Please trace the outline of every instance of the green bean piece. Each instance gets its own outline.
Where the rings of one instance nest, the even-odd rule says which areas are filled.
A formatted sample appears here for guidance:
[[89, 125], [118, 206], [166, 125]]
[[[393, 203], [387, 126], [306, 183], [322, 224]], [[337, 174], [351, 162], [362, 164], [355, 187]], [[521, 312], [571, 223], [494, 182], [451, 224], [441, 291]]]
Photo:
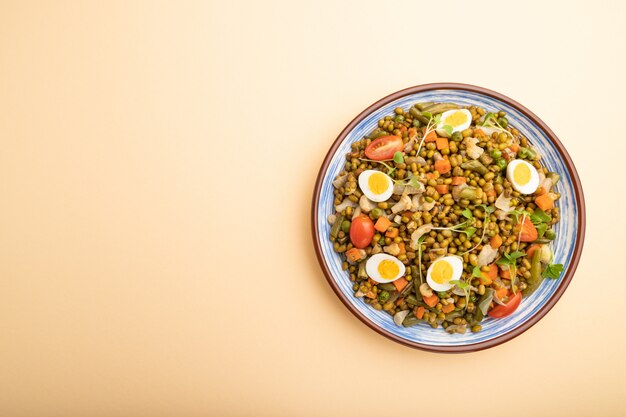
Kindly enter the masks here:
[[414, 282], [412, 281], [408, 283], [402, 291], [401, 294], [403, 296], [405, 296], [410, 293], [412, 288], [414, 284]]
[[484, 295], [482, 295], [478, 302], [478, 306], [475, 310], [474, 317], [473, 319], [475, 323], [479, 323], [484, 317], [487, 314], [489, 306], [493, 298], [495, 291], [493, 288], [487, 288]]
[[345, 218], [344, 217], [344, 216], [340, 214], [338, 215], [337, 215], [336, 219], [331, 228], [330, 235], [331, 237], [335, 239], [337, 238], [343, 222]]
[[381, 209], [377, 207], [371, 210], [371, 216], [373, 219], [377, 219], [381, 217], [382, 215], [382, 209]]
[[536, 250], [533, 254], [531, 262], [530, 272], [531, 274], [530, 278], [527, 278], [527, 286], [522, 292], [523, 295], [526, 296], [530, 294], [536, 290], [544, 279], [541, 273], [542, 266], [541, 265], [541, 250]]
[[[545, 244], [550, 243], [550, 239], [548, 239], [544, 237], [545, 238], [540, 238], [536, 239], [533, 243], [541, 244]], [[547, 234], [547, 231], [546, 232]]]
[[381, 283], [383, 284], [378, 284], [379, 289], [385, 290], [388, 291], [395, 291], [396, 289], [395, 285], [391, 283]]
[[556, 233], [553, 229], [549, 229], [545, 232], [544, 236], [546, 239], [553, 240], [556, 238]]
[[416, 103], [414, 106], [419, 110], [423, 110], [427, 107], [436, 104], [432, 102], [424, 102], [422, 103]]
[[458, 109], [460, 107], [459, 106], [453, 103], [438, 103], [427, 106], [423, 109], [420, 110], [429, 112], [434, 115], [440, 113], [450, 110]]
[[410, 314], [403, 320], [402, 325], [405, 327], [409, 327], [414, 326], [420, 323], [421, 322], [423, 322], [423, 320], [418, 319], [412, 314]]
[[506, 168], [507, 164], [506, 160], [505, 160], [502, 158], [496, 160], [496, 165], [502, 170]]
[[412, 305], [415, 306], [418, 304], [418, 301], [415, 295], [411, 294], [407, 296], [406, 296], [405, 300], [407, 303]]
[[459, 198], [462, 199], [475, 200], [481, 198], [482, 194], [482, 190], [480, 188], [468, 186], [462, 189], [459, 194]]
[[476, 160], [470, 160], [472, 161], [468, 161], [461, 164], [461, 168], [463, 169], [467, 169], [478, 173], [478, 174], [482, 175], [487, 174], [488, 170], [480, 161]]
[[378, 296], [379, 301], [383, 303], [387, 302], [390, 296], [389, 292], [384, 290], [380, 292]]
[[502, 156], [502, 152], [498, 149], [493, 149], [491, 152], [491, 156], [495, 159], [500, 159]]
[[411, 115], [422, 123], [424, 124], [428, 124], [429, 120], [426, 116], [422, 115], [421, 111], [417, 108], [416, 107], [412, 107], [409, 111]]

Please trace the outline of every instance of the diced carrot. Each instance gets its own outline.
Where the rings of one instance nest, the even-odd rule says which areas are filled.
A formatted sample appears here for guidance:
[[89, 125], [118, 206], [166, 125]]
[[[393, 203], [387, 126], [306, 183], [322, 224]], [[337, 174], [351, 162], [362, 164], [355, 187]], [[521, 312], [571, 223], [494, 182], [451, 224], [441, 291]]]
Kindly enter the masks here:
[[[437, 136], [435, 132], [436, 131], [431, 130], [425, 137], [424, 141], [427, 142], [433, 142], [436, 140]], [[422, 132], [425, 133], [425, 128], [423, 128]]]
[[519, 145], [517, 144], [511, 144], [509, 147], [509, 149], [515, 153], [517, 153], [519, 150]]
[[434, 168], [441, 174], [445, 174], [451, 171], [451, 165], [448, 159], [443, 159], [441, 160], [435, 161]]
[[370, 291], [364, 295], [366, 296], [366, 297], [371, 299], [375, 299], [376, 298], [376, 294], [372, 291]]
[[398, 243], [399, 250], [400, 250], [399, 254], [406, 254], [406, 250], [405, 243], [403, 242], [399, 242], [401, 243]]
[[482, 137], [486, 136], [486, 135], [483, 130], [479, 128], [475, 128], [473, 132], [473, 136], [479, 138], [477, 137]]
[[396, 301], [395, 305], [396, 304], [398, 306], [402, 304], [404, 300], [404, 297], [399, 297]]
[[423, 301], [430, 307], [434, 307], [438, 304], [439, 300], [439, 297], [435, 294], [434, 294], [429, 297], [427, 297], [423, 296]]
[[429, 179], [436, 179], [436, 174], [433, 172], [428, 172], [430, 173], [426, 173], [426, 178]]
[[501, 299], [508, 294], [508, 289], [507, 288], [503, 286], [495, 291], [496, 296], [497, 294], [498, 299]]
[[449, 149], [449, 142], [447, 138], [441, 137], [437, 137], [436, 140], [436, 146], [438, 150]]
[[374, 228], [378, 231], [384, 233], [390, 227], [391, 223], [391, 221], [386, 217], [383, 216], [379, 217], [375, 224]]
[[370, 278], [368, 278], [368, 282], [372, 285], [376, 285], [379, 283]]
[[408, 132], [408, 138], [411, 139], [415, 137], [417, 133], [417, 129], [413, 127], [411, 127], [410, 129], [409, 127], [407, 134]]
[[356, 262], [364, 257], [365, 251], [362, 249], [355, 248], [351, 248], [345, 252], [346, 254], [347, 260], [352, 263]]
[[532, 242], [538, 238], [538, 232], [536, 228], [533, 224], [529, 216], [524, 216], [523, 219], [524, 219], [521, 226], [521, 230], [520, 241], [523, 242]]
[[401, 125], [399, 129], [401, 132], [405, 132], [407, 131], [407, 127], [405, 125]]
[[511, 273], [510, 269], [505, 269], [501, 268], [500, 273], [500, 277], [504, 278], [505, 279], [511, 279]]
[[394, 281], [393, 282], [394, 286], [396, 287], [397, 291], [401, 291], [405, 288], [408, 283], [408, 281], [403, 277], [402, 277]]
[[541, 249], [542, 244], [532, 244], [526, 251], [526, 258], [530, 260], [533, 256], [534, 252], [539, 249]]
[[452, 177], [452, 180], [451, 185], [455, 186], [456, 185], [460, 185], [466, 183], [467, 179], [465, 177], [459, 176], [454, 176], [456, 177]]
[[386, 237], [393, 238], [397, 237], [399, 233], [399, 230], [397, 229], [398, 228], [390, 227], [385, 234]]
[[481, 272], [482, 277], [481, 275], [480, 279], [481, 281], [484, 285], [490, 285], [496, 278], [498, 274], [498, 266], [494, 263], [490, 265], [489, 266], [489, 271], [487, 272]]
[[425, 309], [423, 306], [419, 306], [414, 309], [414, 314], [418, 319], [422, 319], [425, 313]]
[[442, 312], [446, 314], [454, 310], [455, 309], [455, 305], [453, 303], [449, 303], [451, 304], [445, 305], [442, 308]]
[[496, 195], [496, 193], [495, 188], [490, 188], [490, 189], [485, 192], [485, 193], [487, 196], [488, 197], [495, 197]]
[[535, 198], [535, 204], [541, 209], [545, 211], [549, 210], [550, 209], [554, 206], [554, 201], [555, 201], [552, 193], [546, 193], [544, 194], [539, 196]]
[[446, 184], [440, 184], [435, 186], [435, 190], [441, 195], [447, 194], [449, 189], [449, 186]]
[[502, 245], [503, 241], [502, 237], [499, 235], [494, 235], [490, 240], [490, 245], [493, 249], [497, 249]]

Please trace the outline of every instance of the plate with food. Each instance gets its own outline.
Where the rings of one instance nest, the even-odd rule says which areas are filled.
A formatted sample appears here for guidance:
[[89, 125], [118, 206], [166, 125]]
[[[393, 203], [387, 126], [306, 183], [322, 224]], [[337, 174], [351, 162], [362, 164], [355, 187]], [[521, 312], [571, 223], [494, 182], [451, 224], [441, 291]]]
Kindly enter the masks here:
[[488, 348], [512, 339], [539, 321], [558, 301], [572, 279], [582, 251], [585, 229], [585, 208], [582, 188], [574, 164], [561, 142], [548, 126], [527, 108], [498, 92], [465, 84], [441, 83], [416, 86], [391, 94], [368, 107], [343, 130], [328, 151], [318, 175], [312, 202], [312, 231], [315, 249], [323, 272], [332, 289], [351, 312], [373, 330], [404, 345], [434, 352], [467, 352]]

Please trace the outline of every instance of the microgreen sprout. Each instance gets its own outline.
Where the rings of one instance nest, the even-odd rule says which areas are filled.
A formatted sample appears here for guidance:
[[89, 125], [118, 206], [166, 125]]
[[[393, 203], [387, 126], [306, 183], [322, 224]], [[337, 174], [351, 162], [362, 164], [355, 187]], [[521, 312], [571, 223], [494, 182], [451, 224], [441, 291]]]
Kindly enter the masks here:
[[420, 284], [423, 284], [422, 267], [422, 244], [427, 236], [421, 236], [418, 240], [418, 265], [420, 281]]
[[475, 207], [479, 207], [483, 209], [485, 213], [484, 221], [483, 222], [482, 229], [483, 229], [481, 237], [477, 244], [467, 251], [462, 254], [463, 255], [470, 253], [478, 247], [482, 242], [485, 236], [490, 219], [490, 214], [494, 212], [496, 208], [488, 206], [484, 204], [480, 204]]
[[481, 126], [489, 127], [506, 134], [512, 138], [510, 139], [515, 139], [512, 133], [506, 129], [498, 122], [497, 117], [492, 113], [490, 112], [485, 115], [483, 122], [482, 121]]
[[391, 175], [396, 169], [397, 168], [393, 167], [386, 163], [387, 162], [393, 161], [393, 159], [385, 160], [374, 160], [363, 158], [359, 158], [360, 160], [365, 161], [377, 163], [379, 163], [384, 166], [387, 170], [387, 175], [391, 176]]

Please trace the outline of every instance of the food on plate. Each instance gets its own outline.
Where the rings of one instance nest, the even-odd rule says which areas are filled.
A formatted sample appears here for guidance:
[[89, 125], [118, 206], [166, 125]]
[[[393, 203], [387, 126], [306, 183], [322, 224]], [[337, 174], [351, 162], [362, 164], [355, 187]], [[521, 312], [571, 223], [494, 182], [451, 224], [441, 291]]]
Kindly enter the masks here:
[[534, 193], [537, 189], [539, 185], [539, 175], [537, 169], [527, 161], [519, 159], [510, 161], [507, 166], [507, 174], [506, 176], [508, 180], [512, 185], [515, 190], [525, 195]]
[[482, 320], [499, 320], [514, 314], [527, 297], [547, 279], [559, 279], [564, 265], [554, 263], [552, 242], [556, 236], [555, 226], [560, 220], [558, 183], [561, 176], [541, 165], [541, 155], [515, 127], [510, 125], [505, 112], [449, 103], [416, 103], [408, 109], [399, 108], [379, 121], [377, 127], [366, 136], [352, 144], [343, 169], [333, 181], [334, 191], [333, 212], [329, 214], [330, 236], [334, 249], [343, 259], [342, 266], [353, 286], [354, 295], [375, 309], [387, 312], [398, 326], [430, 325], [434, 328], [442, 327], [450, 334], [481, 331]]
[[392, 195], [394, 184], [393, 180], [386, 174], [377, 170], [366, 170], [359, 175], [358, 180], [358, 184], [365, 197], [372, 201], [377, 202], [387, 201]]
[[396, 257], [383, 253], [379, 253], [371, 256], [366, 262], [366, 272], [370, 278], [379, 283], [385, 283], [397, 280], [405, 274], [405, 265], [400, 262]]

